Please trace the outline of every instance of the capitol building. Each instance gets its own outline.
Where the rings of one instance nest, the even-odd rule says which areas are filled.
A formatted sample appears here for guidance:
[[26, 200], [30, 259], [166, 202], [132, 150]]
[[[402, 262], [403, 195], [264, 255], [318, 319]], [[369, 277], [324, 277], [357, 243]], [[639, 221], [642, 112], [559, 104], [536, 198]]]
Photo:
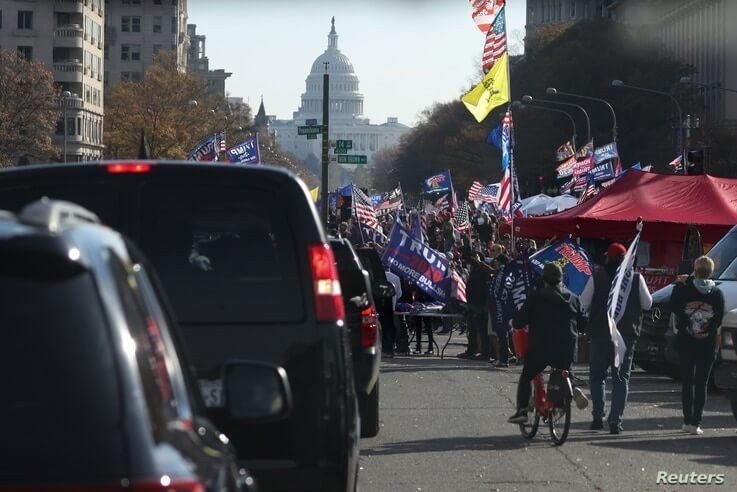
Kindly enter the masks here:
[[[268, 121], [269, 129], [282, 149], [295, 155], [304, 160], [320, 161], [322, 148], [322, 140], [319, 134], [316, 139], [308, 140], [306, 136], [297, 134], [297, 126], [306, 125], [306, 120], [315, 119], [321, 124], [322, 114], [323, 76], [327, 67], [330, 82], [329, 133], [329, 140], [352, 140], [353, 147], [349, 154], [367, 156], [368, 164], [372, 165], [372, 158], [375, 153], [398, 144], [401, 136], [411, 128], [400, 123], [396, 117], [388, 117], [386, 122], [381, 124], [371, 124], [368, 118], [364, 118], [364, 96], [359, 90], [359, 80], [348, 57], [338, 49], [338, 36], [335, 29], [335, 19], [333, 18], [327, 49], [313, 61], [311, 71], [306, 80], [306, 90], [301, 96], [301, 104], [298, 110], [294, 112], [291, 120], [279, 120], [272, 117]], [[340, 165], [349, 171], [355, 170], [357, 165]]]

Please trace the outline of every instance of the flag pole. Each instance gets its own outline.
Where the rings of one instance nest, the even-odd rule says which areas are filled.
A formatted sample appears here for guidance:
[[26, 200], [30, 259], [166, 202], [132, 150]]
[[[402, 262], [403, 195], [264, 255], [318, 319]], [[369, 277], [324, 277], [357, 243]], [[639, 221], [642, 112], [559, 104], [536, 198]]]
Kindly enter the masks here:
[[357, 214], [357, 210], [355, 196], [355, 185], [351, 182], [351, 192], [352, 198], [351, 205], [352, 205], [356, 222], [360, 235], [362, 244], [365, 244], [365, 241], [362, 228], [361, 229], [361, 224]]
[[[510, 221], [511, 229], [510, 233], [511, 247], [512, 251], [515, 252], [515, 246], [514, 213], [512, 209], [515, 202], [515, 186], [514, 163], [514, 140], [513, 135], [514, 131], [513, 116], [511, 105], [511, 64], [509, 60], [510, 55], [509, 51], [508, 28], [505, 16], [504, 23], [505, 44], [507, 53], [507, 89], [508, 93], [507, 95], [508, 103], [507, 110], [510, 114], [512, 121], [510, 128], [509, 142], [510, 150], [510, 160], [509, 164], [510, 168]], [[506, 17], [505, 5], [503, 9]]]

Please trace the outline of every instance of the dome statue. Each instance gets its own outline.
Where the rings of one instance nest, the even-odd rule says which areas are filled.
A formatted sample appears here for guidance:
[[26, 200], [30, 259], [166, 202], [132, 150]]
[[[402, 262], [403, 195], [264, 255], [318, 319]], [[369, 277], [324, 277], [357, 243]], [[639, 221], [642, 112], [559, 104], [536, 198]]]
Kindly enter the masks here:
[[328, 47], [312, 64], [311, 71], [306, 80], [306, 89], [301, 98], [301, 105], [298, 111], [294, 113], [294, 120], [313, 118], [321, 118], [322, 112], [323, 76], [327, 71], [330, 82], [330, 119], [352, 119], [360, 118], [363, 114], [363, 95], [359, 91], [359, 80], [355, 73], [353, 65], [348, 57], [338, 49], [338, 37], [335, 27], [335, 20], [334, 16], [331, 20], [331, 29], [328, 35]]

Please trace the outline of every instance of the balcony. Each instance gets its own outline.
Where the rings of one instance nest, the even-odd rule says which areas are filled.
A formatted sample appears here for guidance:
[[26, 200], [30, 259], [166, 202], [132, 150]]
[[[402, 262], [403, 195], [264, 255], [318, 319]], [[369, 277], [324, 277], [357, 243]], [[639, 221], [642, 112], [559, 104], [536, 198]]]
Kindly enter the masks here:
[[78, 60], [66, 60], [64, 61], [54, 62], [54, 77], [56, 82], [81, 82], [82, 80], [84, 68], [82, 63]]
[[72, 13], [84, 13], [84, 4], [83, 0], [54, 0], [54, 8], [55, 12]]
[[57, 27], [54, 31], [54, 47], [83, 48], [83, 30], [79, 25], [73, 24], [75, 25], [70, 25]]

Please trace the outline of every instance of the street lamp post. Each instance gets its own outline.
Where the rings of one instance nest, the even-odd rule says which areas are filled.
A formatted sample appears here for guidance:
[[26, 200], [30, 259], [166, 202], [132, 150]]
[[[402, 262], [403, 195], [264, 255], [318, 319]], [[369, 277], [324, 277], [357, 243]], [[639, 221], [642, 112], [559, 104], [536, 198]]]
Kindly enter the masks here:
[[525, 95], [521, 98], [523, 102], [528, 104], [533, 102], [549, 104], [563, 106], [573, 107], [578, 109], [583, 112], [586, 120], [587, 126], [587, 142], [591, 141], [591, 128], [590, 119], [588, 114], [586, 110], [581, 106], [576, 104], [570, 103], [566, 103], [558, 101], [541, 99], [534, 98], [529, 95]]
[[67, 145], [68, 141], [67, 118], [67, 99], [72, 97], [71, 91], [64, 91], [61, 93], [62, 103], [63, 132], [63, 163], [67, 163]]
[[570, 93], [559, 91], [555, 88], [551, 87], [546, 89], [546, 93], [550, 95], [559, 95], [593, 101], [600, 102], [606, 105], [609, 109], [611, 113], [613, 121], [612, 134], [613, 142], [617, 143], [617, 120], [615, 111], [612, 105], [607, 101], [601, 98], [592, 97], [578, 94]]
[[620, 80], [613, 80], [610, 84], [614, 87], [621, 87], [648, 93], [660, 95], [668, 97], [672, 100], [676, 107], [678, 112], [679, 135], [679, 146], [681, 158], [681, 163], [684, 175], [687, 174], [686, 158], [684, 146], [683, 123], [683, 113], [681, 105], [675, 96], [668, 92], [635, 86], [627, 84]]
[[558, 109], [545, 107], [544, 106], [526, 105], [519, 101], [514, 101], [512, 104], [513, 107], [517, 109], [525, 109], [527, 108], [564, 114], [570, 121], [573, 128], [572, 143], [574, 148], [577, 148], [577, 130], [576, 126], [575, 121], [572, 115], [566, 111]]

